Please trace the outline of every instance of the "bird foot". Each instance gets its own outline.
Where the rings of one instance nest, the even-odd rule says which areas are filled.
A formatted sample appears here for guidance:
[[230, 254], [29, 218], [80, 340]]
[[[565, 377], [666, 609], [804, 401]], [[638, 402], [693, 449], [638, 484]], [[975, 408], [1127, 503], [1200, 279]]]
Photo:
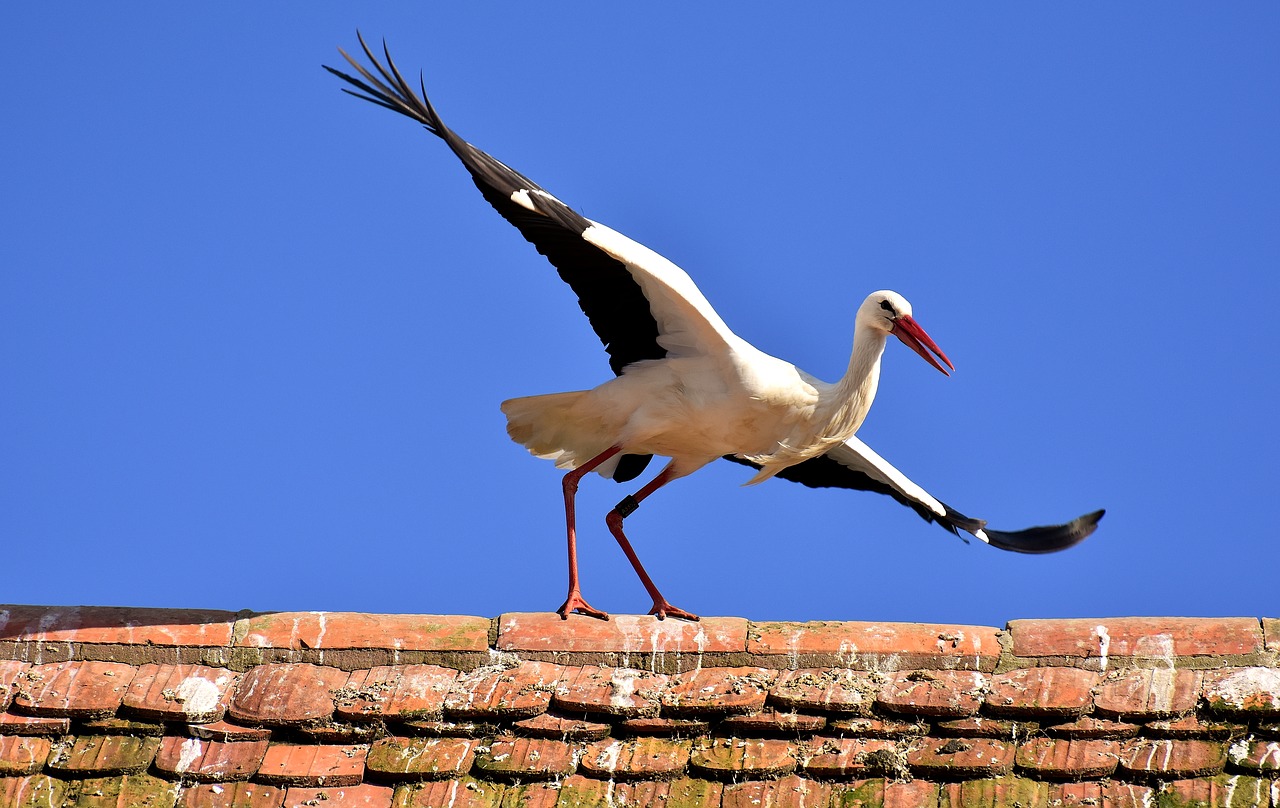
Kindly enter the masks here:
[[659, 600], [655, 600], [654, 605], [649, 614], [656, 616], [658, 620], [663, 620], [668, 616], [696, 622], [700, 620], [699, 616], [673, 606], [664, 598]]
[[563, 620], [567, 620], [570, 613], [578, 613], [607, 621], [610, 617], [606, 612], [593, 608], [584, 600], [579, 591], [571, 590], [566, 601], [557, 611]]

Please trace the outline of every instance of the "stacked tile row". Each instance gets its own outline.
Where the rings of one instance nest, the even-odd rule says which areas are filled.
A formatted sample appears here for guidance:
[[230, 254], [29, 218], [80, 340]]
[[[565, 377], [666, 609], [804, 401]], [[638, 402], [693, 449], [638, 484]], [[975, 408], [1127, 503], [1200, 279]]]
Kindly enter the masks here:
[[[484, 664], [453, 666], [421, 662], [344, 669], [315, 662], [264, 662], [239, 669], [202, 663], [16, 659], [0, 662], [0, 806], [489, 806], [661, 805], [665, 806], [1044, 805], [1280, 805], [1280, 673], [1262, 621], [1202, 621], [1192, 631], [1139, 634], [1137, 622], [1096, 622], [1071, 636], [1019, 642], [1016, 623], [1007, 634], [979, 627], [858, 624], [745, 624], [746, 658], [724, 648], [730, 627], [623, 617], [609, 623], [520, 614], [503, 618], [485, 636]], [[643, 659], [647, 668], [599, 659], [600, 655]], [[1095, 653], [1100, 628], [1106, 637], [1107, 655]], [[842, 662], [812, 664], [834, 653]]]

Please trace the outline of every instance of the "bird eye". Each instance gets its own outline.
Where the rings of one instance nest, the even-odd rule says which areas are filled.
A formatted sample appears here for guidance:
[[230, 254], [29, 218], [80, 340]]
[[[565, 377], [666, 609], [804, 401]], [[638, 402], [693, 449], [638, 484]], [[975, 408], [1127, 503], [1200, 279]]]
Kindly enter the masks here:
[[887, 300], [883, 300], [880, 304], [881, 308], [888, 312], [892, 316], [896, 318], [897, 317], [897, 313], [892, 304]]

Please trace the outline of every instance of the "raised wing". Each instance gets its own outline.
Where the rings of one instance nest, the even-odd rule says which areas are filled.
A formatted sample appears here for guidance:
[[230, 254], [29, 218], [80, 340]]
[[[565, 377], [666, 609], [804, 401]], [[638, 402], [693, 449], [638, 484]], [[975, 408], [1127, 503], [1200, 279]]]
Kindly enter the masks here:
[[[949, 507], [912, 481], [855, 436], [845, 442], [823, 455], [784, 469], [775, 476], [813, 487], [837, 487], [871, 491], [887, 495], [912, 508], [927, 521], [937, 523], [954, 534], [964, 531], [999, 549], [1030, 554], [1042, 554], [1066, 549], [1088, 538], [1106, 511], [1098, 510], [1061, 525], [1036, 527], [1014, 532], [997, 531], [987, 528], [985, 520], [971, 518]], [[738, 458], [728, 457], [736, 462], [752, 465]]]
[[344, 51], [338, 50], [364, 80], [326, 66], [327, 70], [359, 90], [346, 92], [414, 119], [443, 140], [460, 159], [486, 200], [552, 263], [577, 295], [580, 305], [606, 349], [615, 375], [635, 361], [718, 351], [737, 340], [686, 273], [673, 263], [621, 234], [581, 216], [532, 181], [468, 143], [444, 125], [428, 99], [420, 79], [420, 93], [414, 91], [395, 66], [384, 44], [385, 67], [358, 34], [360, 43], [377, 76]]

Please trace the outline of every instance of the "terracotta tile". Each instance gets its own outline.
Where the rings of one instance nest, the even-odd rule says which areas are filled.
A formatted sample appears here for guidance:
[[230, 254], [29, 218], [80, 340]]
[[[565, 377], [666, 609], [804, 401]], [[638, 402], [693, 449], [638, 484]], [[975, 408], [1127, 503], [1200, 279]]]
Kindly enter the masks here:
[[612, 728], [609, 724], [544, 713], [535, 717], [515, 722], [514, 727], [519, 734], [530, 736], [566, 740], [593, 741], [606, 737]]
[[142, 773], [121, 776], [92, 778], [84, 780], [78, 784], [78, 796], [74, 803], [76, 808], [155, 808], [174, 808], [181, 789], [180, 784]]
[[[556, 808], [647, 808], [651, 806], [663, 806], [667, 808], [722, 808], [723, 786], [719, 783], [699, 779], [683, 778], [667, 781], [620, 782], [590, 778], [576, 775], [563, 780]], [[523, 808], [523, 806], [508, 806], [504, 804], [503, 808]]]
[[236, 615], [232, 612], [189, 609], [153, 609], [126, 607], [76, 607], [0, 606], [0, 631], [0, 639], [23, 642], [138, 645], [173, 647], [224, 647], [230, 645]]
[[285, 798], [286, 790], [281, 787], [256, 783], [237, 782], [224, 784], [203, 784], [184, 790], [180, 804], [181, 808], [280, 808]]
[[2, 713], [0, 717], [0, 736], [14, 735], [25, 736], [61, 736], [70, 732], [70, 718], [33, 717]]
[[672, 676], [668, 689], [662, 694], [662, 707], [665, 714], [676, 717], [706, 717], [759, 711], [763, 708], [769, 688], [776, 677], [776, 672], [759, 668], [742, 667], [738, 668], [706, 668]]
[[743, 737], [754, 737], [784, 735], [791, 737], [810, 735], [823, 729], [826, 724], [826, 718], [822, 716], [779, 711], [768, 708], [760, 712], [730, 716], [722, 720], [719, 725], [719, 730], [727, 734]]
[[475, 763], [476, 770], [496, 779], [531, 780], [546, 780], [562, 778], [575, 772], [577, 765], [577, 753], [574, 745], [559, 741], [536, 738], [510, 738], [494, 741], [486, 752], [476, 754]]
[[942, 670], [938, 671], [919, 670], [894, 674], [880, 691], [876, 701], [877, 706], [893, 712], [935, 717], [960, 717], [975, 714], [981, 706], [987, 681], [981, 673], [970, 671]]
[[569, 669], [558, 683], [553, 698], [553, 704], [559, 709], [569, 712], [578, 712], [629, 717], [650, 717], [659, 714], [661, 695], [669, 680], [668, 676], [633, 669], [591, 666]]
[[704, 739], [695, 743], [690, 754], [690, 767], [707, 776], [721, 780], [770, 778], [791, 773], [797, 765], [795, 750], [790, 743], [784, 740], [723, 738]]
[[0, 736], [0, 777], [17, 777], [38, 773], [44, 766], [50, 752], [51, 742], [45, 738], [38, 737]]
[[1193, 713], [1177, 719], [1161, 720], [1148, 723], [1144, 729], [1144, 735], [1155, 738], [1195, 738], [1220, 740], [1241, 737], [1248, 733], [1248, 726], [1244, 724], [1202, 720]]
[[1009, 720], [989, 718], [980, 715], [937, 722], [934, 726], [934, 734], [944, 737], [980, 737], [1015, 740], [1037, 730], [1038, 724], [1031, 722], [1018, 722]]
[[395, 790], [392, 804], [394, 808], [440, 808], [444, 806], [451, 808], [501, 808], [505, 786], [468, 777], [458, 779], [398, 786]]
[[1150, 808], [1156, 805], [1155, 792], [1149, 787], [1112, 781], [1100, 783], [1094, 782], [1051, 784], [1048, 788], [1048, 804], [1052, 806], [1079, 806], [1083, 808]]
[[611, 739], [590, 744], [584, 750], [580, 759], [580, 765], [584, 774], [601, 779], [640, 780], [655, 780], [670, 779], [684, 770], [690, 756], [691, 742], [654, 737], [640, 737], [625, 740]]
[[920, 721], [860, 717], [846, 719], [828, 720], [827, 733], [845, 736], [893, 738], [928, 734], [930, 728], [927, 723]]
[[338, 718], [351, 721], [386, 719], [412, 719], [435, 720], [442, 718], [444, 701], [459, 673], [455, 670], [432, 665], [415, 664], [402, 666], [382, 666], [367, 670], [353, 671], [346, 685], [335, 694]]
[[1039, 779], [1066, 780], [1096, 779], [1110, 776], [1116, 769], [1121, 742], [1110, 740], [1082, 740], [1038, 738], [1023, 743], [1018, 747], [1015, 762], [1019, 769]]
[[334, 713], [333, 693], [346, 683], [349, 674], [337, 669], [302, 663], [261, 664], [243, 675], [229, 706], [228, 713], [235, 721], [258, 725], [286, 726], [327, 719]]
[[1184, 656], [1214, 656], [1251, 654], [1262, 650], [1262, 632], [1258, 620], [1250, 618], [1113, 618], [1107, 619], [1015, 620], [1009, 622], [1013, 655], [1021, 657], [1061, 657], [1096, 660], [1100, 666], [1104, 658], [1118, 657], [1155, 659], [1169, 661]]
[[1280, 668], [1249, 667], [1204, 673], [1203, 694], [1206, 706], [1213, 712], [1232, 715], [1241, 719], [1254, 718], [1268, 719], [1280, 715]]
[[31, 667], [30, 663], [11, 660], [0, 660], [0, 712], [6, 710], [9, 706], [16, 689], [15, 685], [23, 673]]
[[1126, 779], [1153, 778], [1167, 780], [1205, 776], [1222, 772], [1226, 762], [1226, 746], [1220, 743], [1196, 740], [1154, 740], [1136, 739], [1125, 742], [1120, 752], [1119, 767], [1120, 775]]
[[678, 737], [690, 737], [708, 733], [711, 724], [706, 720], [694, 719], [660, 718], [638, 718], [625, 720], [616, 725], [616, 735], [650, 736], [654, 735]]
[[1086, 739], [1119, 739], [1132, 738], [1140, 732], [1141, 727], [1135, 724], [1085, 716], [1073, 722], [1043, 727], [1043, 732], [1052, 737]]
[[23, 777], [0, 777], [0, 804], [8, 808], [50, 808], [65, 805], [65, 796], [70, 784], [42, 774]]
[[1179, 780], [1166, 783], [1160, 788], [1158, 798], [1151, 803], [1160, 806], [1175, 806], [1179, 808], [1183, 806], [1210, 806], [1214, 808], [1257, 808], [1276, 805], [1280, 791], [1274, 781], [1250, 777], [1220, 775], [1215, 777]]
[[907, 764], [914, 775], [928, 779], [949, 779], [1002, 776], [1011, 770], [1015, 752], [1014, 746], [998, 740], [981, 738], [969, 739], [922, 738], [914, 742], [907, 752]]
[[736, 783], [725, 786], [722, 798], [722, 808], [827, 808], [831, 800], [832, 788], [830, 784], [808, 780], [793, 775], [774, 780]]
[[430, 721], [408, 720], [399, 722], [393, 726], [402, 734], [416, 736], [445, 737], [486, 738], [494, 735], [499, 731], [496, 723], [461, 721]]
[[123, 698], [123, 706], [136, 715], [158, 721], [182, 721], [188, 723], [207, 723], [220, 720], [225, 713], [237, 675], [229, 670], [198, 665], [170, 665], [146, 664], [139, 667]]
[[353, 786], [313, 788], [301, 787], [289, 787], [282, 808], [316, 808], [321, 805], [325, 808], [392, 808], [394, 791], [392, 787], [373, 784], [363, 784]]
[[1194, 709], [1199, 696], [1202, 675], [1200, 671], [1161, 668], [1131, 671], [1117, 678], [1105, 681], [1095, 689], [1094, 705], [1098, 713], [1104, 716], [1141, 722], [1183, 715]]
[[743, 618], [707, 617], [695, 623], [681, 620], [658, 620], [650, 616], [613, 615], [606, 621], [575, 615], [564, 621], [556, 613], [510, 613], [500, 616], [497, 649], [505, 651], [545, 651], [561, 653], [600, 653], [686, 655], [696, 657], [703, 654], [743, 652], [746, 648], [748, 624]]
[[517, 783], [507, 786], [503, 793], [501, 808], [558, 808], [563, 781], [549, 782]]
[[358, 785], [362, 780], [368, 747], [361, 745], [336, 745], [326, 746], [271, 743], [259, 769], [258, 778], [267, 783], [311, 787]]
[[246, 741], [269, 740], [272, 734], [270, 729], [263, 727], [253, 727], [236, 724], [225, 720], [210, 723], [190, 725], [186, 727], [187, 735], [204, 740], [229, 742], [234, 741]]
[[1019, 777], [1005, 776], [992, 779], [971, 780], [959, 783], [947, 783], [941, 787], [939, 808], [1024, 808], [1028, 806], [1047, 806], [1048, 785]]
[[779, 657], [790, 668], [836, 665], [840, 667], [883, 670], [887, 667], [940, 668], [990, 670], [994, 668], [1002, 652], [997, 628], [973, 626], [890, 623], [841, 622], [789, 623], [753, 623], [748, 653]]
[[460, 675], [445, 700], [445, 712], [451, 718], [488, 719], [507, 719], [531, 717], [546, 711], [557, 683], [564, 669], [557, 665], [539, 662], [523, 662], [515, 668], [498, 670], [484, 669]]
[[1258, 740], [1241, 740], [1229, 748], [1228, 756], [1232, 766], [1249, 773], [1270, 777], [1280, 774], [1280, 741]]
[[302, 725], [292, 730], [293, 734], [302, 742], [326, 745], [357, 744], [370, 742], [381, 734], [381, 726], [365, 722], [357, 724], [347, 722], [321, 721]]
[[894, 781], [881, 778], [876, 778], [847, 784], [839, 784], [832, 786], [832, 808], [859, 808], [875, 806], [879, 808], [933, 808], [939, 802], [939, 785], [924, 780], [904, 781]]
[[157, 722], [141, 721], [118, 717], [110, 717], [76, 721], [77, 734], [124, 735], [139, 735], [155, 737], [163, 736], [166, 730], [165, 725]]
[[249, 620], [247, 632], [235, 645], [243, 647], [298, 649], [392, 649], [400, 651], [460, 651], [487, 652], [490, 621], [486, 618], [450, 615], [392, 615], [334, 612], [282, 612], [256, 615]]
[[420, 738], [388, 737], [377, 740], [370, 748], [365, 764], [368, 772], [381, 778], [396, 781], [438, 780], [457, 777], [470, 771], [478, 741], [462, 738]]
[[165, 736], [156, 755], [155, 766], [158, 771], [175, 779], [188, 779], [200, 782], [222, 782], [248, 779], [256, 774], [268, 748], [268, 741], [207, 741], [197, 738], [178, 736]]
[[1090, 711], [1093, 702], [1092, 689], [1100, 680], [1100, 674], [1079, 668], [1061, 667], [1037, 667], [1016, 670], [992, 676], [985, 700], [986, 707], [992, 714], [1016, 717], [1042, 718], [1075, 716]]
[[834, 668], [810, 668], [782, 671], [770, 690], [768, 698], [770, 702], [783, 709], [817, 711], [840, 714], [867, 715], [881, 686], [870, 673]]
[[13, 701], [22, 711], [36, 716], [89, 718], [110, 716], [115, 713], [134, 674], [134, 669], [130, 665], [108, 662], [73, 662], [34, 665], [23, 676]]
[[873, 738], [814, 738], [805, 754], [801, 756], [801, 769], [810, 776], [822, 779], [859, 779], [880, 775], [901, 779], [907, 774], [905, 763], [905, 744], [901, 745], [893, 740]]
[[47, 765], [50, 771], [76, 777], [93, 777], [140, 773], [149, 767], [161, 743], [160, 739], [134, 736], [111, 736], [92, 735], [76, 737], [70, 745], [55, 747], [49, 758]]

